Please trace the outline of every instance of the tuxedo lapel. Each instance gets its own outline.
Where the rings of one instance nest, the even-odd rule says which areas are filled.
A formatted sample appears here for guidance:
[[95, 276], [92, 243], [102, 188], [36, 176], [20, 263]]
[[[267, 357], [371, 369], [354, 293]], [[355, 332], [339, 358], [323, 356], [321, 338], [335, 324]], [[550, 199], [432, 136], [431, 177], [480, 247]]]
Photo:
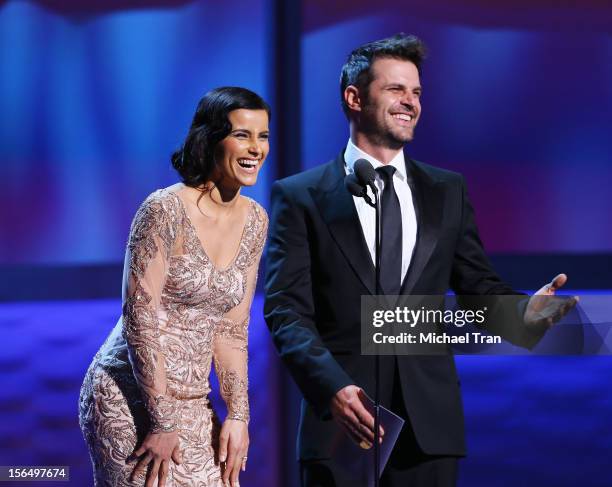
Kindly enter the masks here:
[[371, 294], [375, 294], [374, 274], [375, 270], [365, 239], [352, 196], [345, 187], [344, 182], [345, 175], [343, 154], [342, 152], [325, 173], [318, 188], [312, 188], [311, 193], [321, 215], [337, 245], [353, 270]]
[[443, 188], [439, 185], [415, 163], [406, 156], [406, 167], [409, 183], [413, 197], [418, 228], [416, 242], [410, 265], [403, 282], [400, 294], [410, 294], [428, 262], [437, 244], [442, 218], [442, 213], [444, 198]]

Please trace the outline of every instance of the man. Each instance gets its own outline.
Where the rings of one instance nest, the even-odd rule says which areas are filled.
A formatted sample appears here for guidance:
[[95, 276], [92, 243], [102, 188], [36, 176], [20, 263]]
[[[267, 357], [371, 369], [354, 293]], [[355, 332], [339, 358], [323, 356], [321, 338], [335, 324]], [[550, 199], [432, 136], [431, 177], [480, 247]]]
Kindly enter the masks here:
[[[351, 474], [335, 457], [334, 444], [341, 430], [366, 448], [373, 444], [374, 420], [363, 404], [363, 391], [374, 397], [374, 357], [360, 354], [360, 296], [375, 293], [374, 272], [374, 210], [345, 189], [344, 180], [358, 159], [367, 159], [376, 170], [383, 211], [381, 281], [385, 294], [444, 295], [450, 287], [458, 294], [517, 294], [494, 273], [482, 247], [461, 175], [411, 160], [403, 152], [404, 145], [412, 140], [421, 112], [420, 70], [426, 49], [418, 38], [401, 34], [362, 46], [352, 52], [342, 69], [341, 92], [343, 107], [350, 125], [350, 138], [345, 149], [332, 162], [276, 182], [273, 187], [269, 247], [267, 257], [265, 316], [276, 346], [304, 396], [297, 446], [303, 486], [353, 486]], [[380, 356], [381, 403], [407, 420], [380, 482], [384, 486], [455, 486], [457, 458], [465, 455], [464, 426], [459, 384], [452, 356], [402, 356]], [[538, 293], [552, 294], [567, 281], [562, 273]], [[538, 326], [531, 300], [525, 313], [525, 326]]]

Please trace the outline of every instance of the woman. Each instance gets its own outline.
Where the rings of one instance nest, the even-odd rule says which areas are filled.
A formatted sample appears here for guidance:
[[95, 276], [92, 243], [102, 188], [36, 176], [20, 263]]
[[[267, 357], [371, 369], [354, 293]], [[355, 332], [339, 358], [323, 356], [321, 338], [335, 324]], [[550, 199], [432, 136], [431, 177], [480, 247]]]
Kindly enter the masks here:
[[[268, 152], [269, 107], [258, 95], [244, 88], [223, 88], [211, 91], [200, 101], [184, 145], [171, 159], [183, 182], [152, 193], [139, 208], [131, 227], [123, 272], [123, 315], [89, 366], [81, 392], [79, 414], [80, 424], [91, 454], [96, 486], [238, 486], [238, 471], [246, 469], [249, 411], [247, 391], [247, 328], [260, 257], [264, 246], [268, 220], [264, 208], [240, 194], [241, 187], [253, 185]], [[212, 359], [228, 413], [221, 427], [208, 399], [210, 371]]]

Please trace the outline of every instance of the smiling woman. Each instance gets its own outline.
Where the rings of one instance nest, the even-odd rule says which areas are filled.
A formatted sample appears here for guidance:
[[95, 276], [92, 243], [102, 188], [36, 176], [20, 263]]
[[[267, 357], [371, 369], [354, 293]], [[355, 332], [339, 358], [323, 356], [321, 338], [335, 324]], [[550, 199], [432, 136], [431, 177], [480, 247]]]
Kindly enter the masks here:
[[[252, 160], [257, 159], [260, 167], [268, 152], [268, 125], [271, 114], [269, 106], [256, 94], [246, 89], [233, 87], [224, 87], [213, 90], [203, 97], [199, 103], [188, 134], [182, 147], [173, 154], [172, 163], [187, 186], [209, 190], [206, 184], [211, 182], [214, 169], [228, 168], [225, 164], [219, 165], [216, 163], [226, 156], [219, 154], [227, 149], [241, 152], [242, 157]], [[254, 157], [251, 151], [256, 151]], [[242, 142], [233, 144], [237, 140]]]
[[[215, 89], [202, 98], [183, 146], [171, 158], [183, 182], [153, 192], [140, 207], [132, 223], [125, 260], [122, 316], [90, 365], [80, 394], [79, 420], [91, 455], [96, 486], [218, 486], [225, 485], [238, 486], [238, 473], [246, 468], [249, 417], [247, 363], [247, 338], [250, 308], [255, 289], [258, 265], [265, 241], [268, 219], [264, 209], [256, 202], [240, 195], [241, 187], [253, 185], [268, 152], [270, 107], [256, 94], [243, 88], [228, 87]], [[228, 413], [222, 426], [208, 399], [210, 371], [213, 360]]]
[[230, 134], [218, 144], [216, 154], [220, 169], [225, 177], [225, 183], [232, 183], [237, 186], [249, 186], [255, 184], [260, 167], [268, 152], [269, 148], [268, 139], [269, 135], [268, 126], [268, 113], [263, 110], [238, 109], [229, 113], [228, 118], [232, 127]]

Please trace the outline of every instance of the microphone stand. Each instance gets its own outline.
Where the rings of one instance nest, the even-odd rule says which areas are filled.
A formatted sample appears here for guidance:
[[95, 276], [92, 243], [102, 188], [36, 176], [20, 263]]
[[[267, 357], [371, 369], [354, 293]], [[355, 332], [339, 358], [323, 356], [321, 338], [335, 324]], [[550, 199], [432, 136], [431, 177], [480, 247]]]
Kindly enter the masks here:
[[[380, 386], [379, 382], [380, 372], [380, 357], [377, 352], [375, 355], [375, 396], [374, 400], [375, 420], [374, 449], [374, 458], [375, 466], [374, 470], [375, 482], [375, 487], [379, 487], [380, 471], [380, 416], [379, 412], [380, 406]], [[381, 207], [379, 196], [379, 192], [374, 190], [376, 216], [375, 221], [375, 259], [376, 263], [375, 268], [375, 279], [376, 295], [380, 296], [382, 292], [380, 281], [381, 239], [381, 220], [382, 216]]]
[[[374, 181], [374, 174], [369, 175], [367, 169], [368, 165], [370, 171], [375, 172], [367, 160], [357, 160], [356, 165], [362, 162], [366, 163], [366, 171], [360, 175], [352, 174], [348, 175], [345, 180], [345, 184], [350, 193], [356, 196], [364, 198], [368, 205], [375, 209], [375, 290], [376, 296], [380, 296], [383, 292], [380, 280], [381, 240], [381, 231], [382, 211], [379, 192]], [[380, 479], [380, 370], [380, 357], [378, 353], [375, 354], [375, 383], [374, 406], [374, 487], [379, 487]], [[367, 187], [370, 187], [374, 196], [374, 203], [367, 192]]]
[[[375, 384], [374, 407], [374, 486], [379, 487], [380, 477], [380, 379], [380, 357], [378, 353], [375, 354]], [[383, 293], [380, 282], [381, 239], [381, 230], [382, 210], [380, 202], [379, 193], [374, 183], [371, 183], [370, 187], [374, 195], [374, 204], [367, 194], [367, 189], [364, 193], [364, 197], [368, 204], [374, 208], [376, 213], [375, 220], [375, 290], [377, 297]]]

